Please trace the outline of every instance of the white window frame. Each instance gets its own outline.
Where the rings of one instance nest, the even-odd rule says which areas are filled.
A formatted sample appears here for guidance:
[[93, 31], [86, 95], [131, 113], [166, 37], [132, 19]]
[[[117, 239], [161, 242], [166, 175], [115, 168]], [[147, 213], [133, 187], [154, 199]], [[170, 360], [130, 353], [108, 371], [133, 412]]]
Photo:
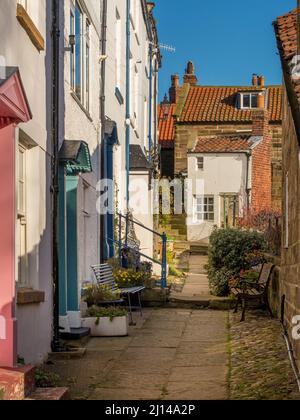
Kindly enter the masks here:
[[[17, 197], [17, 233], [16, 231], [17, 239], [17, 283], [18, 287], [23, 287], [28, 286], [28, 259], [27, 236], [27, 197], [26, 174], [27, 170], [26, 165], [26, 160], [27, 149], [19, 142], [18, 148], [17, 175], [17, 186], [18, 190]], [[20, 184], [22, 184], [23, 193], [22, 194], [23, 201], [22, 208], [20, 206]], [[22, 156], [23, 163], [22, 164], [22, 176], [20, 173], [20, 156]]]
[[194, 219], [196, 223], [210, 222], [213, 223], [215, 222], [215, 199], [214, 195], [203, 195], [199, 196], [195, 196], [194, 213]]
[[[258, 93], [256, 92], [243, 92], [245, 93], [240, 93], [240, 105], [241, 109], [257, 109], [258, 107]], [[250, 102], [250, 106], [244, 106], [244, 102], [245, 96], [249, 96]], [[253, 106], [253, 98], [256, 97], [256, 106]]]
[[198, 157], [196, 159], [196, 165], [197, 171], [204, 171], [204, 157], [202, 156]]
[[[70, 82], [71, 90], [73, 94], [87, 112], [89, 112], [90, 106], [90, 86], [91, 78], [90, 76], [92, 51], [91, 32], [92, 25], [89, 18], [84, 11], [84, 9], [80, 0], [72, 0], [70, 10], [70, 35], [75, 35], [75, 43], [74, 52], [70, 54]], [[76, 56], [76, 46], [77, 42], [76, 33], [76, 10], [77, 6], [80, 11], [81, 20], [80, 25], [80, 52], [79, 63]], [[80, 84], [78, 89], [76, 85], [77, 71], [79, 65], [80, 71]]]

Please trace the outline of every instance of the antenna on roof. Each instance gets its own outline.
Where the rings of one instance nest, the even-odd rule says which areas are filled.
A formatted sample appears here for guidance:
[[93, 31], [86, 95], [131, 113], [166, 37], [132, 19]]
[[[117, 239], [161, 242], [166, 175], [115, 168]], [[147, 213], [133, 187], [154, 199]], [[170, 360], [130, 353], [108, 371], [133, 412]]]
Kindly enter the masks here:
[[171, 53], [175, 53], [176, 52], [176, 48], [172, 46], [166, 44], [162, 44], [161, 42], [160, 47], [160, 49], [167, 51]]

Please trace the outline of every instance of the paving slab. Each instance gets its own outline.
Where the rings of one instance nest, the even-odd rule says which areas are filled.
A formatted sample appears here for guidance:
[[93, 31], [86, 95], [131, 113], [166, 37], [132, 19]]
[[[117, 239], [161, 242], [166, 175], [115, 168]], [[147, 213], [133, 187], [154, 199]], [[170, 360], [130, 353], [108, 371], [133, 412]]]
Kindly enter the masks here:
[[145, 319], [141, 321], [138, 314], [134, 314], [138, 323], [136, 327], [130, 327], [128, 337], [118, 338], [93, 338], [88, 344], [86, 353], [83, 359], [57, 362], [50, 369], [62, 376], [62, 385], [70, 387], [72, 399], [109, 400], [115, 401], [124, 400], [157, 400], [168, 399], [172, 400], [215, 399], [225, 399], [227, 394], [227, 357], [226, 312], [220, 312], [177, 309], [145, 310]]

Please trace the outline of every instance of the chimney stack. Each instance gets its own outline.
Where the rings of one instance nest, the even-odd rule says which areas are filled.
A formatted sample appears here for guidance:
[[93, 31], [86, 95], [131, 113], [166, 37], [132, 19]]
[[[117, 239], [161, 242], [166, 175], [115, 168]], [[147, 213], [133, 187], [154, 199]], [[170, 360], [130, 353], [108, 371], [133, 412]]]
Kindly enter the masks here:
[[252, 135], [255, 136], [264, 137], [264, 138], [269, 136], [270, 135], [269, 122], [269, 114], [268, 110], [263, 109], [259, 109], [252, 112], [253, 127], [252, 128]]
[[186, 72], [184, 76], [184, 83], [189, 84], [192, 86], [196, 86], [198, 82], [197, 78], [195, 74], [195, 67], [193, 63], [194, 62], [189, 61], [187, 65]]
[[178, 102], [180, 90], [179, 79], [179, 75], [176, 74], [171, 76], [171, 87], [169, 90], [169, 97], [170, 103], [176, 104]]

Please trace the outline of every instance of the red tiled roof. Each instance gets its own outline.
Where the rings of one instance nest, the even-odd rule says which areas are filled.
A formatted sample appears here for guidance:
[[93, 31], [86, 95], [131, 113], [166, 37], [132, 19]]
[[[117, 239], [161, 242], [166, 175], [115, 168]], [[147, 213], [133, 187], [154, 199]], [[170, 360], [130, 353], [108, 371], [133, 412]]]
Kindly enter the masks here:
[[297, 52], [297, 9], [296, 9], [287, 14], [277, 18], [275, 25], [277, 31], [277, 35], [279, 43], [279, 47], [282, 56], [285, 60], [289, 60], [293, 58]]
[[159, 142], [162, 148], [170, 148], [174, 147], [175, 133], [175, 127], [174, 120], [173, 116], [175, 111], [175, 105], [171, 103], [168, 116], [165, 119], [162, 108], [159, 104], [158, 109], [158, 114], [159, 122], [158, 126], [159, 132]]
[[[278, 17], [274, 24], [276, 34], [277, 38], [278, 47], [282, 60], [286, 62], [288, 66], [294, 57], [297, 53], [298, 39], [297, 41], [298, 29], [298, 23], [297, 8], [289, 13], [280, 17]], [[292, 78], [292, 83], [294, 88], [295, 94], [300, 105], [300, 78], [297, 77]], [[290, 75], [290, 71], [288, 71], [288, 75]], [[295, 69], [298, 70], [298, 68]]]
[[[180, 118], [180, 122], [190, 123], [211, 122], [239, 122], [243, 123], [252, 122], [252, 110], [240, 110], [237, 106], [237, 96], [238, 92], [262, 90], [258, 87], [249, 86], [245, 87], [240, 86], [230, 87], [221, 87], [213, 86], [209, 87], [203, 86], [191, 86]], [[268, 96], [268, 107], [270, 114], [270, 122], [280, 122], [282, 117], [282, 86], [267, 86]]]
[[192, 152], [195, 153], [217, 153], [236, 152], [240, 152], [249, 150], [252, 144], [250, 141], [251, 136], [242, 136], [220, 137], [222, 136], [214, 137], [200, 137], [197, 142], [195, 147]]

